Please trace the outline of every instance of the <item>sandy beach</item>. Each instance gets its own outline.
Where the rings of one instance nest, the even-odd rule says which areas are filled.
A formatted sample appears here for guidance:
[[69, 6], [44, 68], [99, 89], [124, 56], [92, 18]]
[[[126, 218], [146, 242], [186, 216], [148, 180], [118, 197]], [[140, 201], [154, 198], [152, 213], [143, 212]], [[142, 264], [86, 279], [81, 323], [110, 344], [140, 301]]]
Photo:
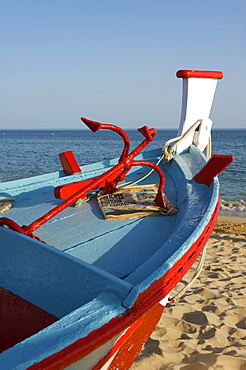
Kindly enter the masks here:
[[[207, 369], [246, 370], [246, 218], [238, 217], [220, 216], [207, 245], [206, 261], [200, 276], [179, 300], [173, 305], [166, 307], [160, 321], [137, 359], [132, 366], [130, 370], [203, 370]], [[194, 266], [176, 288], [178, 292], [188, 280], [193, 276], [196, 266]]]

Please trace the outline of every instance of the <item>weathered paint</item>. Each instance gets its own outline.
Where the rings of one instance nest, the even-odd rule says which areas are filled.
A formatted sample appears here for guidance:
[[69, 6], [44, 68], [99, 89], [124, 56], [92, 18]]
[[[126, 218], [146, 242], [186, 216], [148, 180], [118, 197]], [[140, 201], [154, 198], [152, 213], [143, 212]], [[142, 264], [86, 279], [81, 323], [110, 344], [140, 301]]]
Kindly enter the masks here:
[[[218, 182], [216, 177], [208, 187], [193, 180], [206, 162], [205, 156], [189, 142], [183, 149], [189, 147], [187, 151], [175, 156], [167, 165], [160, 164], [166, 175], [166, 194], [178, 210], [176, 216], [129, 220], [105, 221], [102, 216], [94, 200], [79, 209], [70, 207], [41, 227], [37, 232], [39, 237], [47, 242], [48, 245], [0, 226], [0, 286], [59, 319], [55, 322], [0, 354], [0, 369], [4, 370], [17, 368], [21, 370], [89, 369], [101, 365], [112, 369], [120, 366], [124, 363], [125, 368], [129, 367], [154, 326], [149, 326], [150, 316], [156, 324], [163, 308], [159, 303], [172, 289], [192, 265], [205, 245], [215, 223], [219, 210]], [[53, 197], [53, 190], [58, 186], [97, 177], [117, 164], [117, 159], [84, 166], [82, 172], [66, 176], [63, 171], [33, 178], [0, 184], [1, 196], [15, 197], [16, 201], [13, 208], [5, 214], [20, 225], [27, 225], [60, 204], [60, 200]], [[208, 117], [216, 84], [215, 75], [199, 75], [193, 71], [185, 71], [180, 77], [184, 78], [184, 95], [180, 131], [185, 131], [197, 119], [203, 119], [203, 126], [199, 134], [210, 130], [210, 121]], [[139, 154], [136, 159], [138, 165], [129, 171], [127, 181], [135, 180], [146, 171], [142, 168], [142, 159], [155, 163], [161, 154], [161, 149]], [[153, 173], [144, 183], [156, 183], [157, 176]], [[122, 161], [127, 155], [128, 150], [126, 145], [121, 157]], [[126, 355], [132, 345], [133, 350], [127, 360]], [[150, 139], [145, 129], [144, 134], [146, 140]], [[197, 140], [198, 146], [206, 144]], [[198, 94], [196, 88], [200, 89]]]
[[[74, 362], [79, 361], [80, 358], [88, 356], [90, 353], [103, 345], [118, 333], [130, 326], [155, 306], [165, 295], [169, 293], [192, 265], [205, 245], [216, 221], [219, 210], [219, 201], [209, 222], [204, 231], [196, 242], [191, 247], [189, 251], [181, 258], [179, 262], [170, 269], [167, 274], [157, 281], [145, 292], [141, 295], [136, 303], [136, 306], [121, 316], [116, 317], [108, 322], [102, 327], [92, 332], [85, 338], [83, 338], [72, 345], [51, 357], [31, 367], [30, 370], [39, 370], [43, 369], [52, 370], [64, 368]], [[62, 361], [64, 367], [57, 367], [60, 366]]]
[[110, 291], [122, 297], [126, 297], [132, 287], [130, 284], [98, 268], [64, 253], [54, 248], [12, 231], [0, 228], [1, 247], [0, 285], [4, 288], [38, 306], [44, 310], [60, 318], [97, 297], [104, 290]]
[[[104, 221], [96, 209], [95, 201], [80, 209], [72, 208], [66, 209], [66, 214], [41, 229], [43, 238], [52, 234], [54, 243], [59, 240], [59, 234], [64, 228], [64, 224], [71, 231], [74, 226], [78, 227], [76, 235], [64, 235], [64, 243], [70, 239], [76, 244], [76, 238], [86, 237], [85, 242], [81, 243], [81, 254], [76, 253], [76, 258], [56, 249], [25, 236], [21, 236], [10, 230], [0, 228], [2, 253], [1, 279], [5, 288], [10, 290], [60, 318], [60, 320], [2, 354], [0, 359], [5, 366], [9, 363], [13, 367], [21, 363], [20, 369], [24, 369], [28, 366], [36, 366], [41, 369], [45, 365], [41, 362], [47, 357], [50, 369], [55, 369], [62, 360], [68, 366], [82, 357], [93, 366], [90, 354], [108, 343], [108, 350], [112, 346], [115, 338], [161, 300], [173, 286], [170, 282], [164, 290], [160, 289], [163, 285], [162, 276], [175, 265], [197, 239], [213, 214], [218, 195], [216, 181], [208, 188], [195, 183], [192, 179], [206, 161], [194, 147], [189, 153], [178, 156], [166, 166], [167, 192], [171, 199], [180, 209], [176, 217], [161, 217], [138, 220], [120, 220], [115, 223]], [[31, 199], [32, 191], [27, 194], [29, 199], [17, 201], [12, 213], [13, 217], [25, 224], [25, 217], [33, 218], [37, 210], [40, 214], [46, 207], [52, 207], [52, 196], [48, 194], [44, 195], [41, 189], [39, 197]], [[102, 254], [91, 264], [81, 260], [88, 254], [97, 255]], [[89, 229], [90, 222], [94, 233], [98, 231], [98, 236], [93, 239]], [[142, 305], [145, 290], [151, 299]], [[130, 310], [136, 301], [142, 304], [137, 309]], [[28, 204], [28, 213], [21, 212], [22, 207]], [[67, 250], [70, 254], [79, 249], [74, 247]], [[106, 289], [112, 293], [106, 293], [101, 297], [100, 292]], [[114, 259], [113, 248], [118, 244]], [[44, 204], [38, 205], [39, 199], [43, 199]], [[139, 168], [137, 173], [133, 172], [132, 176], [139, 176]], [[199, 214], [198, 218], [194, 216], [194, 209]], [[136, 259], [131, 253], [135, 248]], [[124, 274], [128, 275], [124, 280], [120, 279]], [[184, 269], [176, 279], [181, 278]], [[152, 297], [152, 290], [158, 299]], [[27, 283], [29, 288], [23, 290]], [[131, 241], [127, 249], [124, 247]], [[150, 177], [149, 182], [156, 178]], [[6, 277], [13, 276], [9, 281]], [[40, 365], [34, 365], [38, 360]], [[136, 239], [132, 236], [136, 232]], [[153, 150], [151, 154], [154, 161]], [[159, 151], [154, 151], [157, 156]], [[199, 196], [199, 201], [194, 200]], [[94, 313], [89, 315], [84, 312]], [[151, 155], [145, 154], [145, 158]]]
[[125, 369], [129, 369], [132, 364], [137, 357], [144, 343], [146, 342], [158, 323], [163, 312], [164, 308], [162, 305], [158, 304], [148, 312], [142, 317], [138, 320], [129, 328], [126, 331], [118, 340], [109, 352], [99, 362], [92, 370], [100, 370], [107, 359], [113, 358], [112, 360], [108, 365], [107, 370]]

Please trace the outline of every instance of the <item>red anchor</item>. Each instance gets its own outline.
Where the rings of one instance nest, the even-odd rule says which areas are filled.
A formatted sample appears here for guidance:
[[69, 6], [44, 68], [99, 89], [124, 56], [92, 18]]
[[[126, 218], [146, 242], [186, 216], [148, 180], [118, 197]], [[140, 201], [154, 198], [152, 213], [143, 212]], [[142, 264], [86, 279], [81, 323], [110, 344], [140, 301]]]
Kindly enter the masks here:
[[[98, 189], [104, 187], [104, 194], [111, 194], [117, 190], [117, 184], [125, 179], [126, 175], [133, 166], [145, 165], [153, 168], [158, 173], [160, 180], [158, 191], [154, 202], [160, 207], [167, 210], [167, 206], [164, 197], [164, 193], [165, 179], [162, 170], [153, 162], [141, 160], [134, 160], [135, 156], [139, 154], [154, 138], [156, 134], [156, 130], [152, 128], [150, 129], [146, 126], [145, 126], [137, 130], [146, 138], [129, 154], [130, 142], [128, 135], [120, 128], [111, 124], [104, 124], [83, 118], [81, 118], [84, 123], [94, 132], [95, 132], [101, 129], [109, 129], [118, 133], [123, 139], [124, 143], [124, 147], [118, 163], [113, 167], [101, 175], [93, 179], [90, 179], [75, 183], [76, 192], [73, 192], [71, 196], [58, 205], [41, 217], [33, 222], [28, 226], [23, 226], [21, 227], [11, 220], [7, 218], [0, 218], [0, 226], [6, 226], [16, 231], [39, 240], [33, 233], [37, 229], [66, 208], [74, 203], [80, 198], [84, 199], [88, 193], [95, 189]], [[70, 184], [62, 186], [63, 187], [70, 186]], [[59, 190], [61, 187], [57, 187]]]

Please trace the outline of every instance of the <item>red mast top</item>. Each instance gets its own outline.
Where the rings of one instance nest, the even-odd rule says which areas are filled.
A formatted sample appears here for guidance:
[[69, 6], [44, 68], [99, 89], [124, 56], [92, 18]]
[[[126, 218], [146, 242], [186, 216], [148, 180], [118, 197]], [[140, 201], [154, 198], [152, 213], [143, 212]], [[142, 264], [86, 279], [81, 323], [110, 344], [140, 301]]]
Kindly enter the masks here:
[[219, 71], [206, 71], [188, 70], [179, 70], [178, 72], [177, 70], [176, 76], [179, 78], [203, 78], [218, 79], [222, 79], [223, 77], [223, 73]]

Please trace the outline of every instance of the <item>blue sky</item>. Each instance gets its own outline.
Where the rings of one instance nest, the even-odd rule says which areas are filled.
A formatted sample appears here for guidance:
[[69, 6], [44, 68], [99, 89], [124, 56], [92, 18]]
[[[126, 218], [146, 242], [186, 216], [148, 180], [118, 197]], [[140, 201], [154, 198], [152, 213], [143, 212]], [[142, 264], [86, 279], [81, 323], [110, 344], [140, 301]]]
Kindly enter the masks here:
[[0, 66], [1, 70], [0, 87], [0, 129], [78, 129], [83, 127], [80, 121], [81, 116], [104, 122], [114, 123], [127, 128], [133, 128], [145, 125], [158, 128], [177, 128], [179, 123], [181, 100], [181, 80], [175, 77], [176, 70], [183, 69], [220, 70], [224, 72], [224, 79], [219, 81], [211, 115], [214, 122], [214, 128], [246, 128], [246, 102], [245, 95], [246, 75], [245, 71], [246, 59], [246, 0], [240, 0], [67, 0], [0, 0], [0, 45], [1, 49]]

